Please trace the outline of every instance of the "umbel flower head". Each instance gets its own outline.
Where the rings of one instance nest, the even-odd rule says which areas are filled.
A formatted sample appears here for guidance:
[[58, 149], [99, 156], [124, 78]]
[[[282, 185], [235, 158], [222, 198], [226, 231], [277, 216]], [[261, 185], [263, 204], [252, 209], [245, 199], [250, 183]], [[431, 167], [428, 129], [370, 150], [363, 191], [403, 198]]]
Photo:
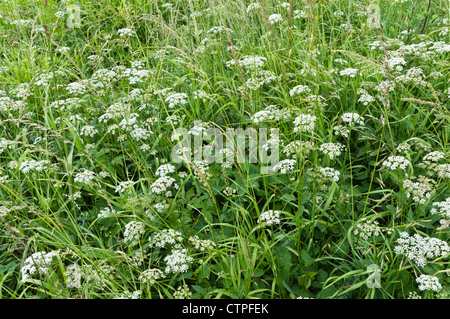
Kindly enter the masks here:
[[317, 120], [316, 116], [315, 116], [308, 114], [301, 114], [295, 118], [293, 123], [294, 125], [294, 132], [305, 131], [309, 132], [313, 132], [315, 127], [315, 121]]
[[258, 220], [258, 223], [266, 223], [266, 225], [279, 224], [280, 224], [280, 212], [276, 210], [270, 210], [263, 212]]
[[139, 241], [139, 237], [144, 233], [144, 224], [141, 222], [135, 221], [131, 221], [125, 226], [124, 237], [125, 242], [127, 242], [133, 244], [137, 243]]
[[383, 167], [392, 170], [396, 170], [397, 168], [404, 169], [410, 164], [409, 160], [402, 156], [389, 156], [383, 163]]
[[435, 238], [423, 237], [418, 234], [411, 236], [406, 232], [400, 232], [400, 238], [396, 240], [398, 244], [394, 249], [395, 252], [399, 254], [403, 254], [410, 260], [420, 267], [425, 267], [427, 263], [427, 259], [431, 259], [444, 256], [450, 252], [450, 248], [447, 242]]
[[31, 255], [25, 260], [21, 269], [22, 279], [23, 282], [27, 281], [30, 278], [35, 274], [38, 273], [42, 275], [48, 272], [50, 266], [53, 259], [56, 255], [56, 253], [52, 252], [47, 253], [43, 252], [36, 252]]
[[440, 291], [442, 287], [437, 277], [428, 275], [422, 274], [416, 280], [419, 285], [419, 290], [423, 291], [426, 290], [431, 290], [436, 292]]
[[151, 192], [158, 195], [164, 195], [168, 197], [172, 197], [172, 191], [170, 190], [172, 187], [176, 190], [180, 188], [179, 187], [174, 178], [167, 176], [162, 176], [156, 180], [151, 186]]

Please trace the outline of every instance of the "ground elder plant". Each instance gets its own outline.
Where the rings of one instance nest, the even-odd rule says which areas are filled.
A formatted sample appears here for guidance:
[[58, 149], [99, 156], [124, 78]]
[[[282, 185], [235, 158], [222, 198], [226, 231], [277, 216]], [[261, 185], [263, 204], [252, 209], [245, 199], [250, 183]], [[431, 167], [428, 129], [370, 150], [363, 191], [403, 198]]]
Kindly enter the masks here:
[[9, 0], [0, 2], [0, 298], [100, 298], [105, 299], [210, 298], [345, 299], [353, 298], [416, 299], [449, 298], [450, 167], [450, 32], [449, 1], [313, 1], [224, 1], [140, 1], [36, 1]]

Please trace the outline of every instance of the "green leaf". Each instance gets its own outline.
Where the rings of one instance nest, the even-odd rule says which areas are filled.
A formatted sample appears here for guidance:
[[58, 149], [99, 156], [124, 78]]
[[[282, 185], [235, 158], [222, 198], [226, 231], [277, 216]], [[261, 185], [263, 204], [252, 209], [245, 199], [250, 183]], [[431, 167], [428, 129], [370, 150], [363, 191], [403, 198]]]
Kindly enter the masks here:
[[283, 246], [278, 248], [278, 259], [281, 272], [283, 278], [287, 281], [290, 276], [290, 269], [292, 266], [292, 260], [291, 255], [289, 251], [286, 247]]
[[305, 249], [304, 248], [301, 252], [301, 259], [304, 265], [307, 267], [311, 266], [315, 261], [315, 259], [311, 257]]

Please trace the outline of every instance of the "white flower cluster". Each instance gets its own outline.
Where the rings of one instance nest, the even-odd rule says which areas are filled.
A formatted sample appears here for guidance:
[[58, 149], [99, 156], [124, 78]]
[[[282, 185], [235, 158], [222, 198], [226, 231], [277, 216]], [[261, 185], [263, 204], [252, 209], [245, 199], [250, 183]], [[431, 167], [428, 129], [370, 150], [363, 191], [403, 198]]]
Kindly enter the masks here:
[[431, 290], [436, 292], [440, 291], [442, 287], [437, 277], [423, 274], [416, 279], [416, 281], [419, 285], [419, 290], [423, 291], [426, 290]]
[[10, 24], [15, 26], [22, 27], [31, 26], [34, 22], [34, 20], [32, 19], [17, 19], [19, 20], [14, 20], [10, 22]]
[[33, 94], [30, 89], [28, 83], [21, 83], [16, 87], [11, 89], [10, 93], [14, 95], [14, 98], [21, 99], [25, 99], [29, 97], [29, 96], [33, 96]]
[[120, 295], [115, 297], [114, 299], [140, 299], [140, 297], [142, 293], [143, 292], [139, 291], [130, 292], [127, 290], [128, 291], [124, 291], [124, 293]]
[[115, 210], [108, 207], [106, 207], [100, 210], [98, 215], [97, 216], [98, 218], [102, 218], [111, 216], [118, 212], [115, 211]]
[[280, 212], [276, 210], [269, 210], [262, 213], [261, 214], [258, 220], [258, 223], [261, 224], [265, 222], [267, 224], [265, 225], [280, 224]]
[[363, 218], [356, 224], [354, 232], [353, 230], [354, 235], [358, 235], [360, 237], [365, 240], [367, 240], [373, 236], [379, 236], [384, 231], [388, 234], [391, 234], [392, 230], [393, 229], [387, 229], [385, 230], [382, 228], [377, 225], [379, 225], [378, 221], [370, 219], [364, 218]]
[[281, 161], [273, 167], [273, 170], [282, 174], [285, 174], [295, 169], [296, 160], [294, 159], [287, 159]]
[[188, 241], [194, 245], [195, 249], [198, 249], [202, 251], [207, 250], [212, 250], [216, 245], [213, 241], [206, 239], [208, 240], [202, 240], [196, 235], [189, 237]]
[[411, 139], [411, 140], [402, 143], [397, 147], [401, 148], [400, 147], [406, 151], [412, 149], [413, 149], [419, 153], [429, 152], [431, 151], [431, 147], [428, 145], [424, 143], [419, 140], [415, 139]]
[[294, 126], [294, 132], [304, 131], [313, 132], [315, 127], [315, 121], [317, 120], [316, 116], [315, 116], [308, 114], [301, 114], [295, 118], [293, 122]]
[[[266, 60], [267, 62], [267, 59], [263, 57], [257, 56], [244, 56], [243, 59], [239, 60], [239, 65], [244, 69], [250, 71], [256, 71], [262, 69], [264, 66]], [[226, 63], [228, 67], [229, 67], [236, 64], [235, 60], [231, 60]]]
[[223, 191], [224, 195], [226, 196], [230, 196], [230, 197], [235, 195], [237, 194], [237, 190], [232, 188], [228, 186], [227, 185]]
[[167, 176], [162, 176], [156, 180], [151, 186], [151, 192], [158, 195], [165, 194], [165, 196], [170, 197], [172, 196], [172, 191], [169, 189], [173, 187], [176, 190], [180, 189], [174, 178]]
[[82, 170], [85, 170], [81, 173], [77, 173], [74, 178], [74, 182], [77, 182], [88, 185], [92, 184], [92, 182], [95, 178], [95, 173], [89, 170], [85, 169]]
[[291, 89], [290, 92], [290, 96], [300, 95], [301, 94], [307, 92], [305, 93], [310, 93], [311, 91], [311, 90], [308, 86], [304, 85], [298, 85]]
[[172, 229], [165, 229], [155, 234], [149, 239], [150, 243], [149, 247], [157, 247], [164, 248], [166, 244], [174, 245], [177, 241], [181, 242], [183, 239], [181, 233]]
[[416, 202], [420, 204], [424, 204], [431, 196], [434, 193], [435, 189], [436, 182], [433, 180], [424, 176], [418, 176], [417, 178], [413, 177], [409, 179], [404, 180], [403, 187], [406, 193], [407, 198], [411, 198]]
[[67, 98], [69, 99], [62, 100], [58, 100], [51, 103], [50, 106], [51, 107], [61, 111], [67, 111], [69, 112], [77, 108], [81, 107], [81, 102], [83, 102], [83, 100], [78, 98]]
[[416, 292], [411, 291], [408, 293], [408, 297], [405, 299], [422, 299], [422, 297]]
[[345, 123], [351, 126], [353, 125], [357, 125], [364, 126], [364, 117], [360, 115], [357, 113], [345, 113], [341, 116], [341, 120]]
[[418, 234], [411, 236], [406, 232], [400, 232], [400, 238], [396, 240], [399, 245], [394, 248], [394, 251], [398, 254], [404, 254], [410, 261], [415, 262], [417, 266], [421, 267], [425, 267], [427, 263], [427, 258], [431, 259], [444, 256], [450, 252], [450, 248], [447, 242], [437, 239], [438, 238], [423, 237]]
[[289, 118], [289, 110], [281, 109], [280, 109], [275, 105], [270, 105], [263, 110], [255, 113], [251, 118], [253, 123], [258, 124], [262, 122], [273, 121], [277, 121]]
[[338, 59], [334, 59], [334, 62], [339, 63], [343, 65], [349, 64], [347, 63], [349, 62], [343, 59], [339, 58]]
[[36, 79], [34, 83], [35, 86], [40, 87], [45, 87], [49, 86], [54, 76], [53, 73], [43, 73], [45, 74], [40, 74], [40, 75], [36, 77]]
[[321, 145], [320, 144], [319, 150], [326, 155], [328, 155], [330, 158], [332, 160], [341, 154], [341, 152], [345, 150], [345, 146], [339, 143], [325, 143]]
[[145, 283], [152, 285], [159, 279], [161, 279], [165, 278], [165, 275], [161, 270], [157, 269], [148, 269], [141, 273], [141, 274], [138, 279], [139, 279], [140, 282]]
[[278, 150], [281, 142], [279, 135], [279, 129], [277, 128], [270, 128], [270, 139], [268, 139], [266, 143], [261, 143], [261, 148], [266, 151], [268, 151], [269, 150], [271, 146]]
[[338, 182], [340, 178], [340, 172], [335, 169], [331, 167], [319, 167], [311, 169], [308, 173], [307, 173], [309, 177], [319, 183], [322, 183], [326, 181], [331, 181]]
[[248, 5], [247, 10], [246, 10], [248, 14], [249, 14], [256, 10], [261, 8], [261, 5], [258, 3], [252, 3]]
[[207, 160], [202, 160], [204, 161], [196, 161], [192, 163], [193, 167], [194, 178], [198, 180], [208, 179], [212, 177], [212, 174], [208, 172], [209, 166], [209, 164]]
[[438, 176], [439, 177], [445, 179], [450, 179], [450, 164], [440, 164], [435, 167], [435, 171]]
[[80, 95], [84, 94], [87, 90], [87, 88], [85, 82], [81, 81], [79, 82], [75, 82], [69, 83], [66, 87], [67, 92], [72, 95]]
[[91, 79], [91, 80], [98, 81], [105, 83], [116, 82], [116, 81], [120, 80], [121, 76], [116, 72], [114, 70], [104, 69], [98, 69], [92, 74]]
[[80, 135], [83, 136], [87, 136], [94, 137], [94, 135], [98, 133], [98, 130], [93, 126], [89, 125], [85, 125], [81, 128], [80, 133]]
[[269, 22], [273, 25], [274, 24], [279, 23], [283, 21], [282, 15], [280, 14], [273, 14], [268, 17]]
[[0, 217], [3, 217], [7, 215], [12, 209], [9, 208], [5, 206], [0, 206]]
[[422, 69], [413, 67], [413, 68], [409, 69], [405, 75], [401, 75], [396, 77], [395, 81], [399, 83], [407, 84], [408, 83], [412, 83], [416, 85], [427, 86], [427, 82], [425, 81], [424, 80], [425, 76]]
[[450, 197], [449, 197], [444, 201], [438, 202], [434, 202], [432, 205], [433, 207], [430, 212], [434, 215], [440, 215], [443, 219], [439, 222], [444, 225], [446, 221], [450, 220]]
[[174, 299], [189, 299], [192, 295], [192, 293], [187, 285], [186, 285], [178, 287], [178, 288], [173, 294]]
[[308, 16], [304, 10], [296, 10], [293, 12], [294, 14], [293, 18], [295, 19], [299, 19], [301, 18], [306, 19]]
[[392, 170], [396, 170], [397, 168], [404, 169], [410, 164], [410, 161], [404, 157], [402, 156], [389, 156], [383, 163], [383, 168], [386, 168]]
[[119, 29], [117, 33], [118, 33], [120, 37], [124, 37], [127, 36], [129, 37], [134, 35], [135, 33], [135, 31], [130, 28], [121, 28], [123, 29]]
[[43, 252], [35, 252], [25, 260], [21, 268], [22, 280], [24, 283], [36, 273], [42, 275], [48, 272], [50, 266], [53, 259], [56, 255], [56, 253], [52, 252], [47, 253]]
[[25, 161], [24, 161], [20, 164], [19, 169], [22, 173], [27, 173], [36, 171], [37, 172], [43, 171], [43, 170], [47, 168], [48, 164], [50, 164], [50, 161], [48, 160], [37, 161], [33, 160], [27, 160]]
[[213, 27], [207, 31], [208, 34], [212, 34], [215, 35], [221, 33], [226, 30], [227, 31], [231, 33], [232, 32], [234, 32], [230, 29], [222, 26], [215, 26], [217, 27]]
[[156, 176], [160, 176], [160, 177], [169, 175], [170, 173], [174, 173], [175, 171], [175, 166], [171, 164], [166, 164], [159, 166], [155, 173]]
[[159, 213], [164, 213], [170, 206], [165, 200], [161, 202], [154, 205], [153, 206], [154, 209]]
[[347, 68], [345, 69], [340, 71], [340, 76], [348, 76], [352, 78], [356, 77], [358, 70], [359, 69]]
[[202, 136], [204, 131], [206, 130], [206, 128], [205, 123], [199, 123], [201, 124], [194, 125], [188, 132], [189, 135], [196, 136]]
[[202, 100], [204, 102], [208, 102], [206, 101], [213, 98], [207, 93], [203, 90], [197, 90], [193, 92], [193, 98], [196, 99]]
[[193, 261], [193, 257], [187, 255], [187, 249], [186, 249], [179, 247], [175, 247], [171, 252], [171, 254], [166, 256], [164, 259], [166, 263], [165, 273], [175, 273], [182, 272], [180, 273], [186, 272], [189, 268], [190, 265]]
[[148, 139], [154, 133], [150, 130], [148, 130], [139, 126], [137, 118], [140, 116], [136, 113], [131, 113], [129, 116], [122, 119], [118, 126], [123, 130], [131, 133], [130, 134], [130, 135], [133, 139], [138, 141]]
[[357, 94], [360, 95], [358, 102], [363, 103], [363, 105], [367, 106], [370, 103], [374, 101], [374, 97], [370, 95], [367, 91], [361, 88], [358, 88], [357, 90]]
[[130, 243], [130, 244], [134, 244], [138, 242], [140, 237], [144, 232], [144, 224], [141, 222], [136, 221], [132, 221], [125, 225], [124, 237], [124, 241]]
[[425, 161], [437, 162], [440, 160], [445, 158], [445, 154], [443, 152], [439, 151], [433, 151], [424, 156], [423, 159]]
[[11, 98], [7, 97], [0, 97], [0, 111], [7, 112], [18, 110], [22, 107], [24, 107], [27, 105], [26, 102], [12, 100]]
[[348, 137], [350, 133], [350, 129], [347, 127], [342, 125], [338, 125], [333, 127], [334, 133], [335, 135], [339, 136], [339, 135], [345, 138], [349, 138]]
[[14, 145], [14, 141], [11, 141], [4, 138], [0, 138], [0, 154], [2, 153], [7, 149], [13, 149], [15, 144]]
[[125, 117], [127, 113], [127, 106], [123, 103], [118, 102], [120, 103], [115, 103], [109, 106], [104, 114], [99, 117], [99, 122], [104, 123], [111, 119], [116, 119]]
[[388, 58], [387, 63], [390, 69], [394, 69], [398, 71], [402, 71], [404, 66], [406, 65], [406, 61], [401, 57], [393, 57], [389, 59]]
[[180, 93], [170, 92], [165, 98], [165, 102], [169, 104], [168, 106], [169, 108], [173, 108], [176, 106], [183, 106], [187, 104], [188, 103], [187, 99], [187, 95], [184, 93]]
[[247, 88], [251, 90], [256, 90], [263, 86], [265, 84], [269, 84], [276, 80], [277, 80], [277, 76], [273, 73], [271, 71], [265, 70], [257, 70], [252, 74], [252, 78], [247, 79], [247, 80], [244, 85], [237, 88], [241, 91], [243, 91]]
[[142, 83], [146, 80], [145, 79], [149, 77], [152, 72], [152, 71], [144, 69], [139, 69], [132, 67], [131, 68], [127, 68], [123, 71], [122, 76], [128, 78], [129, 83], [132, 84], [137, 84]]

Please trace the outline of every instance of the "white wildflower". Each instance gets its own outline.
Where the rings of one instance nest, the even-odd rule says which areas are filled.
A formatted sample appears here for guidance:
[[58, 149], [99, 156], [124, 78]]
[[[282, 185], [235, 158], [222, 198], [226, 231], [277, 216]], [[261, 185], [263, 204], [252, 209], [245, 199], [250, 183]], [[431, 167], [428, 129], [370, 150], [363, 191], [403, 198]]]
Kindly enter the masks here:
[[56, 255], [56, 253], [52, 252], [47, 253], [43, 252], [35, 252], [25, 260], [21, 268], [22, 280], [24, 283], [35, 274], [38, 273], [42, 276], [48, 272], [50, 266], [53, 259]]
[[426, 290], [431, 290], [437, 292], [442, 288], [441, 284], [439, 282], [438, 278], [434, 276], [431, 276], [423, 274], [416, 279], [417, 283], [419, 283], [419, 290], [423, 291]]
[[265, 222], [267, 224], [265, 225], [280, 224], [280, 212], [276, 210], [269, 210], [262, 213], [261, 214], [258, 220], [259, 225], [260, 224]]
[[410, 165], [410, 161], [404, 157], [402, 156], [389, 156], [383, 163], [383, 167], [392, 170], [396, 170], [397, 168], [404, 169]]
[[151, 285], [153, 285], [157, 280], [165, 278], [165, 275], [161, 270], [157, 269], [148, 269], [141, 273], [141, 274], [138, 279], [139, 279], [139, 281], [143, 283], [147, 283]]
[[156, 233], [149, 239], [150, 243], [150, 247], [158, 247], [163, 248], [168, 244], [172, 245], [176, 243], [177, 241], [180, 242], [183, 240], [181, 233], [172, 229], [165, 229], [160, 232]]
[[304, 85], [298, 85], [291, 89], [290, 92], [290, 96], [298, 95], [307, 92], [305, 93], [310, 93], [311, 91], [311, 90], [308, 86]]
[[189, 268], [190, 265], [193, 261], [193, 257], [187, 255], [187, 249], [177, 247], [172, 250], [170, 255], [168, 255], [163, 259], [166, 263], [165, 273], [175, 273], [182, 272], [180, 273], [186, 272]]
[[315, 116], [308, 114], [301, 114], [295, 118], [293, 122], [294, 126], [294, 132], [304, 131], [313, 132], [315, 127], [315, 121], [317, 120], [316, 116]]
[[130, 244], [134, 244], [138, 242], [140, 237], [144, 232], [144, 224], [141, 222], [136, 221], [132, 221], [125, 225], [124, 237], [124, 241], [130, 243]]
[[156, 180], [151, 186], [151, 192], [158, 195], [164, 194], [169, 197], [170, 197], [172, 193], [169, 189], [173, 187], [176, 191], [179, 187], [174, 178], [167, 176], [162, 176]]
[[433, 259], [438, 257], [442, 257], [450, 252], [450, 248], [447, 242], [437, 239], [438, 238], [423, 237], [418, 234], [411, 236], [406, 232], [401, 232], [400, 237], [397, 241], [398, 246], [395, 247], [394, 250], [397, 254], [402, 254], [406, 256], [410, 261], [414, 262], [417, 266], [421, 267], [425, 267], [427, 263], [427, 259]]
[[343, 70], [341, 70], [339, 74], [342, 76], [348, 76], [352, 78], [356, 77], [358, 70], [359, 69], [347, 68]]
[[269, 21], [272, 25], [278, 23], [282, 22], [283, 20], [282, 15], [280, 14], [274, 14], [270, 15], [268, 19]]
[[124, 37], [127, 36], [129, 37], [134, 35], [135, 33], [135, 31], [130, 28], [121, 28], [123, 29], [119, 29], [117, 33], [118, 33], [120, 37]]
[[292, 159], [287, 159], [281, 161], [273, 167], [273, 170], [282, 174], [285, 174], [295, 169], [296, 160]]
[[336, 157], [340, 155], [343, 150], [345, 150], [345, 146], [339, 143], [325, 143], [321, 145], [320, 144], [319, 150], [326, 155], [328, 155], [332, 161], [335, 157]]

